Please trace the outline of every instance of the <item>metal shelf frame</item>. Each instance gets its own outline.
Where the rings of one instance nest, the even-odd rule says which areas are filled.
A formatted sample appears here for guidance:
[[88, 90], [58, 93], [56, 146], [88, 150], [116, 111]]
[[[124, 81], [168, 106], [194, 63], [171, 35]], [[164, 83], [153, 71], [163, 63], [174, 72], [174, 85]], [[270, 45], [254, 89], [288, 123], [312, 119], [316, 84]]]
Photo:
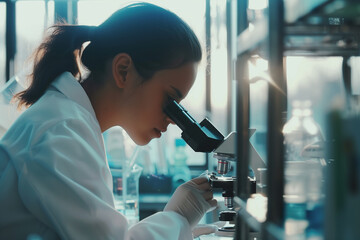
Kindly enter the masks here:
[[[347, 18], [333, 16], [328, 7], [338, 0], [327, 1], [303, 16], [297, 21], [290, 23], [285, 22], [284, 0], [272, 0], [268, 1], [267, 17], [256, 22], [250, 27], [247, 21], [247, 8], [248, 0], [237, 0], [238, 24], [238, 33], [236, 41], [237, 52], [236, 69], [237, 88], [236, 93], [236, 129], [238, 133], [237, 146], [238, 159], [236, 169], [237, 182], [235, 204], [237, 215], [235, 239], [249, 240], [249, 228], [261, 232], [261, 239], [285, 239], [283, 198], [284, 184], [284, 151], [282, 130], [286, 120], [283, 116], [287, 109], [287, 83], [285, 71], [286, 65], [285, 56], [344, 56], [344, 64], [350, 56], [360, 56], [360, 21], [351, 21]], [[268, 91], [267, 122], [267, 189], [268, 205], [266, 222], [260, 223], [246, 211], [246, 202], [249, 196], [246, 186], [249, 163], [248, 143], [249, 115], [250, 104], [249, 99], [249, 79], [247, 69], [247, 61], [256, 54], [263, 56], [268, 60], [270, 77], [281, 91], [269, 85]], [[348, 93], [351, 94], [351, 83], [349, 65], [343, 64], [343, 71], [344, 83]], [[323, 21], [311, 24], [312, 18], [322, 19]], [[320, 15], [326, 10], [329, 15]]]

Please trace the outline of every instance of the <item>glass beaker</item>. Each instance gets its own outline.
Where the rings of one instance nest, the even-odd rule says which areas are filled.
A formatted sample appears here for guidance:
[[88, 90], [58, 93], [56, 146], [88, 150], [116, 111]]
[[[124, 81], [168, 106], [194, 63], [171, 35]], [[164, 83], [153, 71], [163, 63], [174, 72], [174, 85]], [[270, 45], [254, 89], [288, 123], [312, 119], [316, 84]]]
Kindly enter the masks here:
[[113, 180], [113, 190], [115, 205], [116, 210], [117, 210], [126, 216], [129, 224], [129, 227], [139, 222], [139, 179], [143, 168], [135, 163], [131, 168], [111, 168], [111, 172]]

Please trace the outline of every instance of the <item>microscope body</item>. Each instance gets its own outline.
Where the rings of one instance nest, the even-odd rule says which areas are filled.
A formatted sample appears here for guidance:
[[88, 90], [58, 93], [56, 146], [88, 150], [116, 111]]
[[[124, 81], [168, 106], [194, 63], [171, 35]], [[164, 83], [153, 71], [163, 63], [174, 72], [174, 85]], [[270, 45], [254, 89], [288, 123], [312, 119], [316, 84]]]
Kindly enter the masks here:
[[234, 221], [236, 214], [233, 208], [233, 199], [235, 195], [234, 189], [235, 187], [236, 177], [232, 176], [223, 176], [228, 174], [231, 169], [231, 162], [236, 161], [236, 132], [231, 132], [223, 141], [214, 151], [214, 158], [216, 158], [218, 162], [217, 165], [217, 173], [209, 173], [209, 181], [213, 189], [222, 189], [222, 196], [224, 199], [224, 204], [228, 209], [219, 213], [219, 221]]
[[[164, 109], [164, 111], [177, 125], [183, 131], [181, 135], [182, 137], [195, 152], [208, 152], [206, 153], [214, 152], [214, 158], [218, 159], [217, 168], [217, 173], [209, 173], [208, 175], [209, 181], [213, 189], [222, 189], [222, 195], [224, 198], [224, 204], [229, 210], [220, 212], [219, 216], [219, 220], [233, 222], [235, 219], [236, 213], [233, 208], [233, 199], [235, 195], [234, 188], [235, 190], [236, 177], [232, 176], [232, 177], [225, 176], [231, 169], [231, 162], [237, 161], [236, 150], [236, 141], [237, 139], [236, 132], [232, 132], [225, 138], [212, 124], [206, 117], [200, 124], [188, 113], [186, 109], [174, 100], [171, 100]], [[255, 177], [250, 176], [249, 179], [250, 192], [256, 192], [256, 186]], [[230, 231], [235, 230], [232, 227]]]
[[[222, 189], [222, 196], [224, 199], [224, 205], [229, 209], [219, 212], [219, 221], [234, 221], [236, 214], [233, 208], [233, 201], [235, 193], [236, 176], [223, 176], [228, 174], [232, 167], [231, 162], [237, 162], [236, 149], [236, 132], [231, 132], [224, 140], [221, 145], [213, 151], [214, 153], [214, 158], [216, 158], [218, 162], [217, 165], [217, 174], [213, 173], [209, 174], [209, 181], [213, 189]], [[248, 183], [250, 193], [256, 193], [256, 179], [253, 174], [251, 167], [249, 170]]]

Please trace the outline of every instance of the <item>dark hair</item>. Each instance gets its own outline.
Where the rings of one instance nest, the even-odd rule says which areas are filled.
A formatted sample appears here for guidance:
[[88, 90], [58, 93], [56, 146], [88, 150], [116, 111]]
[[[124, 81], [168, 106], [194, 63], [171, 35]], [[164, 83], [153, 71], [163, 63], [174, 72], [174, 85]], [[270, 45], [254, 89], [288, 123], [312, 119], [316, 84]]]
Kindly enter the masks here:
[[[28, 89], [16, 95], [19, 100], [19, 106], [23, 105], [30, 106], [40, 98], [54, 79], [63, 72], [68, 71], [81, 79], [80, 70], [80, 61], [91, 72], [96, 72], [104, 69], [106, 61], [121, 52], [126, 53], [130, 55], [138, 72], [145, 80], [151, 78], [155, 72], [164, 69], [174, 68], [191, 61], [197, 62], [201, 60], [202, 54], [200, 44], [196, 36], [189, 26], [174, 13], [152, 4], [146, 3], [135, 3], [120, 9], [111, 15], [107, 20], [97, 27], [91, 26], [58, 24], [51, 27], [52, 32], [35, 51], [33, 72], [30, 76], [32, 81]], [[87, 47], [82, 51], [83, 43], [90, 41]]]

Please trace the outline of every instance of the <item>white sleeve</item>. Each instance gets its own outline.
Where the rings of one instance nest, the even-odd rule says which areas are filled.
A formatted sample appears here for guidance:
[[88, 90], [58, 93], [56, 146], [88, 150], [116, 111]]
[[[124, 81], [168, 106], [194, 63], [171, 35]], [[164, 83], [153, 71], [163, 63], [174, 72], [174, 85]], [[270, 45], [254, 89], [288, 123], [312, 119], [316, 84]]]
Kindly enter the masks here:
[[78, 120], [69, 120], [51, 127], [45, 131], [37, 131], [26, 149], [18, 155], [27, 158], [19, 173], [19, 193], [27, 209], [41, 221], [56, 232], [61, 239], [149, 239], [192, 239], [191, 230], [186, 220], [181, 216], [175, 213], [158, 213], [136, 224], [128, 232], [128, 224], [126, 218], [120, 213], [114, 209], [112, 190], [108, 183], [112, 178], [106, 162], [102, 143], [90, 125]]
[[189, 224], [187, 220], [182, 216], [174, 212], [159, 212], [149, 217], [144, 219], [138, 223], [134, 225], [129, 229], [126, 239], [136, 240], [139, 239], [147, 239], [151, 240], [166, 239], [173, 239], [186, 240], [193, 239], [191, 229]]
[[104, 151], [96, 133], [92, 130], [91, 126], [79, 120], [67, 120], [47, 128], [35, 131], [28, 146], [18, 156], [27, 158], [19, 173], [19, 194], [27, 209], [41, 221], [56, 232], [61, 239], [123, 239], [127, 230], [127, 221], [125, 217], [114, 209], [113, 196], [109, 184], [111, 180], [111, 175], [106, 163]]

